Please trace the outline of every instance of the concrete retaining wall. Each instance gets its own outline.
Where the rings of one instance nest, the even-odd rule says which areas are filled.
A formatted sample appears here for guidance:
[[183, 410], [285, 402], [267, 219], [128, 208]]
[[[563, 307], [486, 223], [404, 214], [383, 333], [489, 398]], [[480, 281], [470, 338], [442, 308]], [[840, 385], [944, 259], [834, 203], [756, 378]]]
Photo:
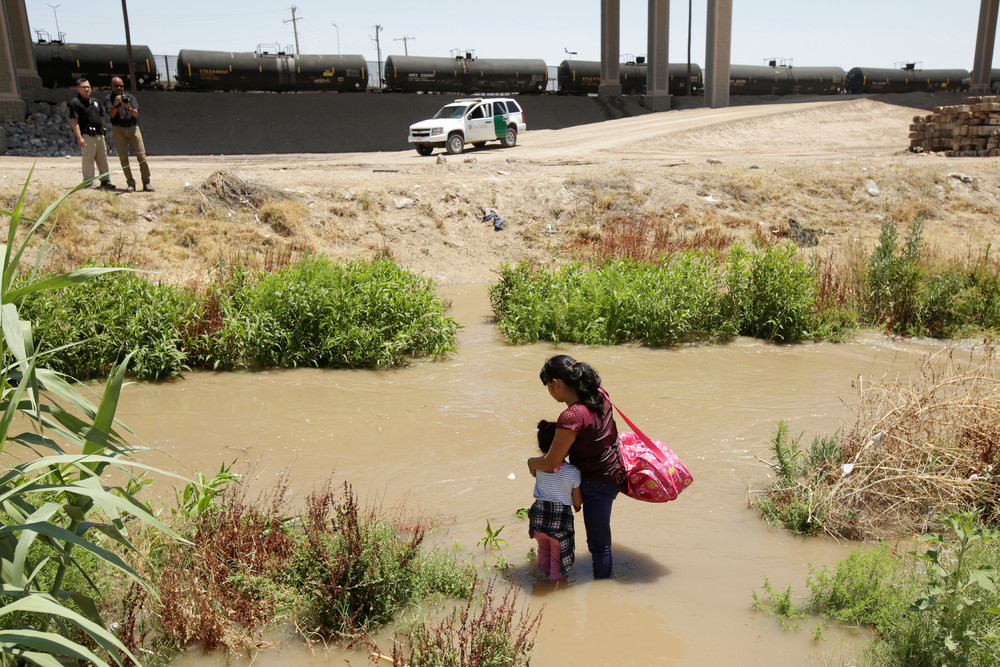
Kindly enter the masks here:
[[[280, 94], [260, 93], [206, 93], [163, 91], [139, 91], [138, 96], [144, 141], [150, 154], [200, 155], [223, 154], [366, 152], [410, 149], [406, 139], [409, 124], [429, 117], [441, 107], [459, 96], [402, 94], [343, 94], [321, 93]], [[594, 97], [550, 96], [519, 96], [519, 101], [524, 109], [529, 129], [556, 129], [648, 113], [638, 98], [598, 99]], [[36, 89], [25, 95], [26, 99], [54, 102], [67, 101], [76, 93], [72, 89], [56, 90]], [[107, 91], [94, 91], [101, 101]]]

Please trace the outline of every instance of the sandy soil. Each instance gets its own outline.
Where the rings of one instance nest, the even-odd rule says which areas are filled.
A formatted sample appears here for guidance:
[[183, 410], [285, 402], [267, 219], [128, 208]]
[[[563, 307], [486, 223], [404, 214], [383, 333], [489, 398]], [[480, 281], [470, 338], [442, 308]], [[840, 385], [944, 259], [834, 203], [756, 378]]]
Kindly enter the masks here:
[[[311, 251], [346, 260], [387, 252], [405, 266], [442, 283], [491, 282], [502, 261], [557, 261], [585, 255], [598, 239], [602, 222], [610, 215], [658, 220], [679, 240], [721, 235], [749, 239], [781, 236], [790, 217], [818, 233], [820, 250], [874, 243], [883, 218], [890, 215], [905, 224], [922, 218], [930, 240], [955, 253], [979, 253], [989, 243], [1000, 244], [1000, 185], [997, 159], [953, 159], [908, 153], [908, 123], [922, 110], [864, 99], [669, 112], [564, 129], [524, 132], [515, 148], [502, 150], [496, 143], [458, 156], [422, 157], [411, 151], [358, 154], [190, 157], [150, 156], [155, 192], [111, 195], [96, 191], [78, 192], [52, 241], [51, 262], [68, 266], [91, 257], [129, 261], [183, 280], [202, 274], [221, 261], [267, 262], [269, 257]], [[0, 158], [0, 195], [7, 206], [35, 163], [29, 201], [49, 198], [77, 184], [80, 172], [78, 158]], [[205, 191], [204, 182], [219, 169], [273, 191], [282, 202], [218, 203]], [[482, 220], [485, 210], [494, 210], [507, 221], [502, 232]], [[111, 179], [121, 187], [125, 181], [119, 172]]]

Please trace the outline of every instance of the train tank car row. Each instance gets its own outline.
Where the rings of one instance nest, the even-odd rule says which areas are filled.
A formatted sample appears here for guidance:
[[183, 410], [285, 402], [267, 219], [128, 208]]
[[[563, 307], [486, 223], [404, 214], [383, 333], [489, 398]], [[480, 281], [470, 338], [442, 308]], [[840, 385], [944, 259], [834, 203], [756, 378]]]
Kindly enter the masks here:
[[[558, 67], [558, 92], [565, 94], [596, 94], [601, 83], [600, 61], [563, 60]], [[668, 68], [668, 90], [670, 94], [681, 95], [691, 94], [703, 89], [702, 70], [697, 64], [691, 64], [690, 82], [688, 79], [688, 64], [669, 63]], [[646, 93], [647, 75], [647, 65], [639, 62], [627, 62], [619, 65], [619, 77], [623, 95], [637, 95]]]
[[388, 56], [385, 61], [384, 77], [386, 92], [432, 92], [465, 94], [474, 93], [545, 93], [548, 77], [545, 61], [538, 59], [487, 59], [473, 58], [471, 54], [453, 58], [441, 58], [410, 56]]
[[[129, 82], [129, 67], [127, 46], [121, 45], [93, 44], [68, 44], [52, 41], [31, 44], [38, 74], [44, 87], [54, 88], [63, 87], [75, 87], [78, 78], [87, 77], [95, 88], [110, 88], [111, 77], [118, 76]], [[155, 61], [149, 46], [133, 46], [132, 53], [138, 88], [150, 88], [157, 86], [159, 75]]]
[[[596, 94], [600, 83], [600, 62], [565, 60], [558, 65], [554, 90], [550, 87], [547, 64], [541, 59], [480, 59], [467, 52], [452, 58], [389, 55], [384, 62], [384, 85], [375, 88], [386, 92], [464, 94]], [[182, 49], [177, 57], [176, 88], [185, 90], [286, 92], [301, 91], [360, 92], [370, 90], [368, 66], [362, 55], [294, 55], [277, 50], [271, 53], [259, 47], [256, 52], [226, 52]], [[762, 66], [730, 65], [730, 95], [768, 95], [862, 93], [882, 93], [968, 89], [972, 80], [968, 71], [959, 69], [919, 70], [912, 64], [900, 69], [820, 67], [794, 67], [778, 59]], [[37, 69], [46, 87], [72, 87], [79, 76], [88, 76], [96, 87], [107, 87], [113, 75], [128, 79], [128, 59], [124, 45], [33, 43]], [[668, 67], [668, 91], [675, 95], [698, 94], [704, 90], [703, 70], [695, 64], [672, 63]], [[163, 88], [152, 53], [146, 45], [132, 47], [138, 88]], [[647, 65], [639, 60], [619, 65], [623, 95], [640, 95], [646, 93]], [[1000, 78], [1000, 70], [991, 71], [994, 91]]]
[[192, 90], [235, 91], [271, 91], [276, 92], [325, 90], [343, 92], [363, 91], [367, 89], [368, 79], [367, 65], [362, 56], [314, 55], [293, 55], [278, 51], [273, 53], [259, 49], [253, 53], [220, 52], [195, 50], [180, 50], [177, 59], [177, 88]]
[[[845, 91], [853, 94], [866, 93], [934, 92], [938, 90], [961, 91], [969, 89], [972, 77], [968, 71], [956, 69], [922, 70], [908, 66], [900, 69], [868, 68], [854, 67], [846, 73]], [[995, 86], [996, 79], [991, 75], [991, 83]]]

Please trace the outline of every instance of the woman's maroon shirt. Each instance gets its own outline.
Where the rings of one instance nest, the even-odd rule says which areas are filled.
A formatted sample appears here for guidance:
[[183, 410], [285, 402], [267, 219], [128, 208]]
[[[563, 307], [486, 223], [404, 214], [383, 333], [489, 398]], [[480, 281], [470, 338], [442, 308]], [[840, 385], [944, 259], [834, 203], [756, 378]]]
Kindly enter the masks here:
[[557, 427], [577, 432], [577, 436], [569, 450], [569, 461], [579, 469], [583, 478], [599, 478], [609, 483], [620, 485], [625, 482], [625, 475], [619, 454], [617, 441], [618, 435], [617, 428], [612, 415], [613, 407], [608, 399], [602, 395], [604, 403], [603, 415], [598, 415], [581, 402], [574, 403], [561, 413], [557, 421]]

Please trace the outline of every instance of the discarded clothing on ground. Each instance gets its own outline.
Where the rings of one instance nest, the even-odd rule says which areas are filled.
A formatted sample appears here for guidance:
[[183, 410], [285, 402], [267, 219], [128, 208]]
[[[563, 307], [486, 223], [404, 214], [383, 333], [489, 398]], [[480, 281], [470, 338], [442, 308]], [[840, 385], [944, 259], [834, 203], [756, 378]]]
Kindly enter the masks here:
[[496, 231], [502, 230], [504, 226], [504, 219], [495, 213], [491, 212], [484, 215], [483, 220], [484, 222], [488, 222], [492, 221]]

